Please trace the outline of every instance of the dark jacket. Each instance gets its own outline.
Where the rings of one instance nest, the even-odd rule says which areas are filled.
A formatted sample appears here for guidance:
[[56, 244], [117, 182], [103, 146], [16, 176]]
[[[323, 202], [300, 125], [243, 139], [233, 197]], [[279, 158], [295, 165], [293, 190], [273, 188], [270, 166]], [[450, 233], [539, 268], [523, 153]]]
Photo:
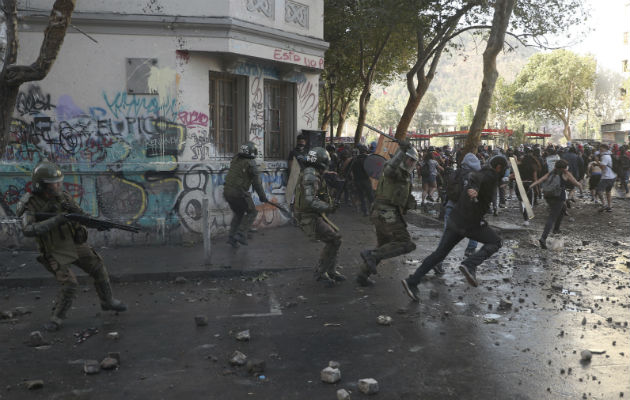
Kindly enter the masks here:
[[575, 153], [571, 152], [566, 152], [561, 155], [561, 158], [568, 162], [568, 169], [570, 173], [574, 176], [577, 181], [581, 179], [580, 171], [584, 169], [583, 162], [581, 158]]
[[[502, 176], [488, 165], [482, 168], [480, 171], [470, 174], [466, 188], [462, 193], [449, 218], [449, 224], [455, 225], [458, 228], [465, 230], [472, 228], [479, 227], [484, 215], [488, 212], [494, 191], [500, 181]], [[475, 189], [478, 193], [477, 201], [471, 200], [467, 193], [467, 189]]]

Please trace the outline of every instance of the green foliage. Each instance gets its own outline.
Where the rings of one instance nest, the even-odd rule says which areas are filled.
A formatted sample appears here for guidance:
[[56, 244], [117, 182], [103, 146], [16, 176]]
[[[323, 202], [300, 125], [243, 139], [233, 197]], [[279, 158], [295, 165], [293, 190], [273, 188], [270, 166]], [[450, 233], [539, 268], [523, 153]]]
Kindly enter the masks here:
[[514, 105], [516, 109], [527, 114], [540, 113], [546, 116], [559, 118], [581, 107], [588, 91], [594, 87], [596, 62], [592, 56], [579, 56], [572, 52], [565, 50], [557, 50], [551, 53], [542, 53], [534, 55], [513, 83], [514, 89]]
[[565, 126], [565, 138], [570, 139], [569, 125], [572, 117], [585, 103], [588, 93], [594, 86], [596, 63], [592, 56], [581, 56], [566, 50], [557, 50], [550, 53], [540, 53], [532, 56], [525, 67], [519, 74], [509, 90], [512, 95], [511, 105], [511, 111], [526, 115], [536, 115], [560, 120]]

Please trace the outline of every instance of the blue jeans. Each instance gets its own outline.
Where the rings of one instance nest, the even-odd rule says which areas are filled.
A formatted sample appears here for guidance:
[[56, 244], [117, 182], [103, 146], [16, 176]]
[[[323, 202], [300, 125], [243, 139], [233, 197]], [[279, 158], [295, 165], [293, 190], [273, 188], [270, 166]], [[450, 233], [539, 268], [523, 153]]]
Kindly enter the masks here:
[[[446, 203], [444, 214], [444, 229], [443, 233], [446, 232], [447, 224], [450, 214], [453, 209], [455, 205], [450, 201]], [[470, 252], [471, 251], [475, 251], [477, 247], [478, 242], [472, 239], [469, 239], [468, 244], [466, 248], [466, 251]], [[442, 235], [442, 237], [440, 241], [440, 245], [444, 239], [444, 235]]]

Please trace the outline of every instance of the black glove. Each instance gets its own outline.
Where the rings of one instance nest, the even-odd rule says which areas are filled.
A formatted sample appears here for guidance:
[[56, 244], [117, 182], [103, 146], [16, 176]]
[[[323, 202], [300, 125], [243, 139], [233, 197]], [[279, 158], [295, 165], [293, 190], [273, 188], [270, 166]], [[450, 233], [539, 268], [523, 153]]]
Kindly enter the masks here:
[[265, 196], [260, 197], [259, 195], [259, 199], [262, 203], [266, 203], [269, 202], [266, 196]]

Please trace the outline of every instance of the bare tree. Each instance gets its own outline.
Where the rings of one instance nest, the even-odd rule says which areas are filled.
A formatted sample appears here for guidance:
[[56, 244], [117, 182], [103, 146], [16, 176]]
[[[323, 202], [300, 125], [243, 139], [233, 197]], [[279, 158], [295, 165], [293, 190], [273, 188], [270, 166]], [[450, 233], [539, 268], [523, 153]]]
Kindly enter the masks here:
[[16, 65], [18, 52], [17, 11], [17, 0], [0, 0], [0, 32], [4, 32], [5, 41], [0, 43], [0, 157], [2, 157], [8, 143], [9, 130], [15, 105], [19, 91], [20, 86], [26, 82], [42, 80], [46, 77], [59, 53], [76, 4], [76, 0], [56, 0], [52, 8], [47, 27], [44, 32], [44, 37], [38, 58], [30, 65]]

